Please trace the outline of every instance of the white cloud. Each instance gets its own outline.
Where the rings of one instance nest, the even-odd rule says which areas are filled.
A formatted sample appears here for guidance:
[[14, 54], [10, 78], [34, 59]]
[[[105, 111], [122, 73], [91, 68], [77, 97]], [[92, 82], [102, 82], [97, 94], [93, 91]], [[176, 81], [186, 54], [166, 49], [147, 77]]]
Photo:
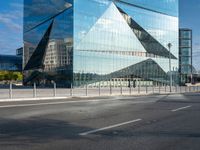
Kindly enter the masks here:
[[17, 31], [22, 30], [22, 26], [14, 21], [15, 18], [16, 20], [15, 16], [11, 15], [13, 14], [8, 14], [0, 13], [0, 23], [4, 24], [5, 26], [14, 31]]
[[0, 23], [7, 27], [10, 30], [18, 32], [22, 30], [22, 24], [23, 14], [23, 10], [22, 12], [23, 5], [19, 3], [12, 3], [10, 4], [11, 8], [11, 9], [7, 11], [0, 12]]
[[[23, 8], [22, 1], [20, 0], [19, 0], [18, 3], [10, 3], [8, 8], [0, 10], [0, 23], [1, 27], [0, 32], [0, 54], [15, 54], [15, 49], [22, 46], [23, 42], [22, 38], [23, 32], [23, 12]], [[21, 3], [19, 2], [21, 1]]]

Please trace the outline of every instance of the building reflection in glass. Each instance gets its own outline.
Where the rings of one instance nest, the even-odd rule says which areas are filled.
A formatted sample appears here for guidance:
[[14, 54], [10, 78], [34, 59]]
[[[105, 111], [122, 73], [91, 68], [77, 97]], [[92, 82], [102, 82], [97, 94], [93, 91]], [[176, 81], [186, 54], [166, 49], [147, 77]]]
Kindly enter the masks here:
[[[166, 0], [153, 2], [145, 0], [134, 0], [136, 1], [126, 0], [115, 1], [109, 0], [57, 0], [55, 5], [53, 1], [47, 0], [43, 0], [41, 5], [37, 5], [37, 2], [30, 0], [25, 1], [24, 34], [24, 47], [25, 51], [24, 58], [25, 78], [24, 83], [28, 84], [35, 82], [47, 84], [55, 81], [58, 85], [67, 87], [74, 86], [82, 86], [86, 84], [93, 86], [97, 86], [100, 82], [105, 86], [112, 84], [118, 86], [119, 82], [125, 86], [132, 84], [139, 80], [147, 81], [152, 84], [159, 83], [169, 84], [169, 56], [172, 55], [172, 67], [175, 71], [178, 67], [178, 0], [170, 1]], [[170, 54], [166, 44], [170, 42], [173, 46]]]

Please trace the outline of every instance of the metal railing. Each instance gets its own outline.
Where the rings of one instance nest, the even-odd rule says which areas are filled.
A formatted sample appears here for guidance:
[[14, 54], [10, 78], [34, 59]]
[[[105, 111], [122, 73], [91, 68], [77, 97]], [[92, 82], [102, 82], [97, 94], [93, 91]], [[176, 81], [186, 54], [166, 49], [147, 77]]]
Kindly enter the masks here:
[[34, 83], [32, 87], [19, 87], [15, 86], [11, 83], [8, 88], [1, 88], [0, 91], [0, 99], [19, 99], [24, 98], [22, 99], [31, 98], [44, 98], [44, 97], [48, 98], [55, 97], [53, 98], [62, 97], [68, 97], [97, 96], [105, 96], [126, 95], [136, 95], [157, 94], [178, 93], [199, 92], [200, 92], [200, 87], [198, 86], [173, 86], [172, 88], [172, 92], [170, 92], [170, 87], [166, 85], [160, 85], [156, 86], [152, 85], [151, 86], [145, 85], [147, 86], [141, 86], [140, 84], [136, 87], [126, 87], [121, 84], [120, 86], [115, 87], [111, 85], [109, 87], [105, 87], [99, 84], [99, 85], [94, 87], [87, 85], [83, 87], [77, 87], [73, 88], [72, 84], [70, 88], [57, 88], [56, 83], [53, 84], [52, 88], [43, 88], [39, 87], [35, 84]]

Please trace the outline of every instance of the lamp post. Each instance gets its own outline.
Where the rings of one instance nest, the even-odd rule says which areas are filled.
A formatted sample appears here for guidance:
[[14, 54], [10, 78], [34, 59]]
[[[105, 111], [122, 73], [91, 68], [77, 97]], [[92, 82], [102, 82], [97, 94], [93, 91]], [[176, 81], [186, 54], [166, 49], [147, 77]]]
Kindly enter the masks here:
[[167, 45], [169, 50], [169, 67], [170, 81], [170, 92], [172, 92], [172, 78], [171, 65], [171, 50], [172, 44], [171, 43], [167, 43], [169, 44]]

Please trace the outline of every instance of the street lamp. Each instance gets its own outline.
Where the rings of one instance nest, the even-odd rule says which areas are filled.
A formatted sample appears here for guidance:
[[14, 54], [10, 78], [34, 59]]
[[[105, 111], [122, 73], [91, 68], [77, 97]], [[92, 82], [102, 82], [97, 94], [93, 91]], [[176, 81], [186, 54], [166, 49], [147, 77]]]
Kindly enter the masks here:
[[167, 44], [169, 51], [169, 66], [170, 80], [170, 92], [172, 92], [172, 78], [171, 65], [171, 50], [172, 44], [170, 43]]

